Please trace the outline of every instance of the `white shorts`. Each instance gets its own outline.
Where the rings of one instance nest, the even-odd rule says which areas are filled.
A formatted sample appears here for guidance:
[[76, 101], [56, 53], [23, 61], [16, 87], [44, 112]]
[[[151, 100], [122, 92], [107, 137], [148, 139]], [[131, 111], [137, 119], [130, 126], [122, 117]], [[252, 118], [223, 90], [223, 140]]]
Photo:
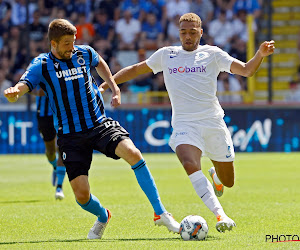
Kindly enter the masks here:
[[233, 144], [230, 133], [223, 119], [214, 118], [209, 120], [186, 122], [177, 122], [174, 127], [172, 134], [170, 138], [169, 144], [173, 151], [176, 152], [176, 148], [178, 145], [185, 144], [193, 145], [201, 150], [204, 156], [206, 156], [212, 160], [220, 162], [230, 162], [234, 161], [235, 154]]

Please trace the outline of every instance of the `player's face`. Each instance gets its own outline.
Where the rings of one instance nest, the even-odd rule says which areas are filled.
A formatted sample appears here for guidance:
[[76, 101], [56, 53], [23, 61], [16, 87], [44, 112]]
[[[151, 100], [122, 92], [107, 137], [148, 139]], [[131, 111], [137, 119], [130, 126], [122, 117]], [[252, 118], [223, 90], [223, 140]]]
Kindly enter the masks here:
[[59, 59], [69, 59], [72, 57], [72, 53], [74, 49], [74, 45], [76, 37], [74, 36], [76, 35], [64, 35], [66, 36], [62, 36], [59, 42], [51, 41], [54, 42], [53, 45], [52, 43], [55, 54], [55, 56]]
[[200, 41], [203, 31], [199, 25], [195, 22], [184, 21], [180, 23], [179, 30], [180, 39], [183, 49], [187, 51], [192, 51], [197, 49], [200, 42]]

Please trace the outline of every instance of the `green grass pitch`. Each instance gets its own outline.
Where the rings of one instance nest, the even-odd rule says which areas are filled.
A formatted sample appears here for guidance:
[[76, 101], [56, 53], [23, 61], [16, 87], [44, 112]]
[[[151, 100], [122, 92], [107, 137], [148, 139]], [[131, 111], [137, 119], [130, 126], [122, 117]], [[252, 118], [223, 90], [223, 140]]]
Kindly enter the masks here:
[[[50, 184], [51, 168], [44, 155], [0, 155], [0, 249], [162, 249], [300, 249], [300, 242], [286, 242], [274, 243], [266, 242], [266, 235], [300, 235], [300, 153], [259, 153], [243, 154], [236, 154], [236, 182], [234, 187], [230, 189], [225, 189], [225, 194], [219, 199], [226, 213], [236, 222], [237, 226], [232, 232], [220, 233], [215, 230], [216, 219], [196, 194], [189, 180], [175, 154], [143, 154], [154, 177], [162, 200], [166, 208], [179, 222], [186, 216], [192, 214], [200, 215], [205, 218], [209, 226], [209, 232], [206, 241], [182, 241], [179, 235], [170, 233], [163, 227], [155, 227], [153, 221], [153, 210], [137, 183], [133, 172], [123, 160], [115, 161], [99, 154], [94, 154], [90, 177], [91, 190], [100, 200], [103, 205], [111, 210], [112, 218], [105, 232], [102, 240], [86, 240], [87, 233], [95, 221], [95, 217], [81, 209], [76, 203], [67, 178], [64, 184], [64, 190], [66, 198], [62, 201], [54, 201], [54, 188]], [[202, 170], [210, 180], [207, 170], [212, 166], [208, 158], [202, 158]]]

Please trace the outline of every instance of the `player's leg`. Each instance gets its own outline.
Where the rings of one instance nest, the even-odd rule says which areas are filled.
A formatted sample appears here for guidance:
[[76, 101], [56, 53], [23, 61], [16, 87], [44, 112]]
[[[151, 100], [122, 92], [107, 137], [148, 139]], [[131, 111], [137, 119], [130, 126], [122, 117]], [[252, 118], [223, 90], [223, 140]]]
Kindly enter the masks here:
[[56, 177], [57, 158], [56, 151], [56, 131], [53, 124], [53, 116], [39, 117], [40, 116], [37, 117], [38, 123], [38, 128], [45, 145], [45, 153], [48, 160], [51, 165], [52, 165], [53, 169], [52, 176], [52, 180], [51, 180], [53, 187], [54, 185], [55, 187], [57, 178]]
[[64, 199], [64, 195], [62, 187], [66, 172], [66, 169], [61, 158], [60, 154], [58, 154], [58, 156], [56, 172], [57, 179], [56, 188], [55, 198], [60, 200]]
[[86, 134], [81, 134], [73, 136], [59, 136], [58, 143], [61, 157], [66, 168], [67, 174], [78, 205], [83, 209], [97, 216], [97, 219], [94, 225], [89, 232], [88, 239], [99, 239], [101, 238], [110, 218], [110, 213], [107, 209], [103, 207], [98, 198], [94, 195], [90, 193], [90, 187], [88, 179], [88, 173], [91, 165], [93, 149], [91, 145], [91, 142]]
[[227, 187], [231, 188], [234, 184], [235, 175], [234, 174], [234, 167], [233, 162], [220, 162], [212, 160], [211, 160], [213, 163], [215, 171], [215, 174], [213, 179], [216, 184], [222, 184]]
[[[211, 184], [203, 173], [201, 169], [201, 163], [200, 158], [201, 160], [202, 151], [198, 148], [194, 146], [186, 144], [181, 144], [176, 147], [176, 153], [180, 161], [189, 177], [192, 184], [196, 192], [201, 199], [204, 203], [215, 215], [218, 221], [221, 218], [226, 219], [228, 218], [223, 209], [214, 192], [213, 188]], [[230, 222], [227, 228], [223, 227], [222, 228], [218, 227], [217, 228], [218, 231], [223, 232], [227, 229], [227, 230], [231, 230], [234, 225]]]
[[115, 150], [115, 154], [129, 163], [135, 174], [137, 180], [142, 190], [143, 190], [151, 204], [155, 212], [155, 216], [154, 220], [156, 225], [163, 225], [167, 227], [169, 231], [177, 233], [179, 232], [179, 227], [180, 227], [179, 223], [174, 220], [171, 214], [167, 212], [161, 201], [155, 182], [143, 158], [141, 153], [135, 146], [132, 141], [128, 138], [120, 141], [117, 146]]

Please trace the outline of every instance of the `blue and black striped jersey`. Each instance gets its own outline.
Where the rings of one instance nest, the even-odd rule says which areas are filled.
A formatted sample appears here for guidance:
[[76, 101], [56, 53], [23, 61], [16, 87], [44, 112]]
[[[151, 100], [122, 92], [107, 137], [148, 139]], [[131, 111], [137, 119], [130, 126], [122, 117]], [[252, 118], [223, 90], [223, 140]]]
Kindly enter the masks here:
[[91, 67], [96, 67], [99, 63], [99, 55], [94, 49], [89, 46], [80, 45], [82, 46], [76, 46], [72, 58], [66, 60], [58, 59], [51, 53], [44, 53], [35, 58], [19, 81], [26, 83], [30, 91], [39, 85], [45, 92], [48, 98], [51, 109], [57, 117], [58, 121], [58, 134], [65, 134], [83, 131], [94, 127], [100, 124], [100, 123], [106, 115], [105, 114], [103, 99], [95, 81], [90, 72]]
[[40, 117], [51, 116], [53, 115], [47, 96], [36, 96], [37, 115]]

